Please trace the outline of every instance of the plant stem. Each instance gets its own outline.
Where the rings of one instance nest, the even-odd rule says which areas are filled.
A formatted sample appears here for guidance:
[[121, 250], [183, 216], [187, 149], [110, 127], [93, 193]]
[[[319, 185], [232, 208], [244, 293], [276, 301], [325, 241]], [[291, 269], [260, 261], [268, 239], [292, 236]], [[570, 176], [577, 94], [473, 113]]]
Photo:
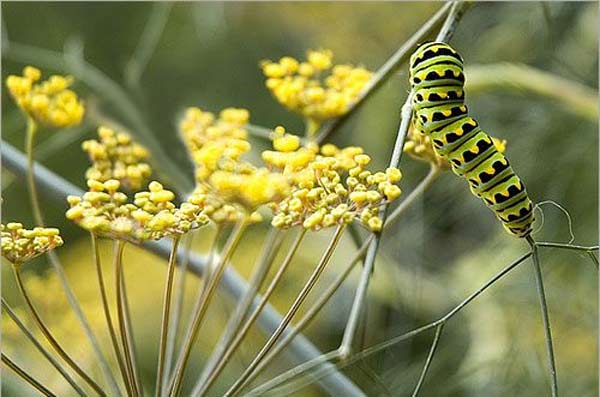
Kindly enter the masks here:
[[86, 395], [84, 391], [80, 388], [74, 380], [41, 344], [33, 334], [20, 319], [4, 299], [3, 297], [1, 300], [3, 309], [21, 330], [25, 335], [33, 344], [36, 348], [49, 362], [74, 389], [80, 396], [85, 397]]
[[438, 344], [444, 325], [444, 323], [442, 323], [437, 326], [433, 341], [429, 352], [424, 366], [418, 381], [416, 385], [412, 394], [412, 397], [417, 397], [418, 394], [421, 388], [437, 348]]
[[362, 245], [352, 260], [314, 304], [312, 308], [296, 323], [294, 329], [289, 332], [285, 336], [269, 353], [261, 362], [254, 372], [249, 378], [250, 381], [257, 377], [282, 350], [311, 322], [334, 294], [351, 272], [355, 265], [359, 263], [366, 253], [368, 247], [373, 235], [371, 235]]
[[160, 341], [159, 346], [158, 365], [156, 378], [156, 389], [155, 393], [156, 397], [159, 397], [161, 394], [164, 377], [165, 358], [168, 328], [169, 327], [170, 311], [172, 293], [178, 247], [180, 239], [180, 236], [174, 236], [172, 248], [167, 267], [167, 277], [165, 283], [165, 288], [163, 300], [163, 307], [161, 325]]
[[269, 228], [269, 231], [262, 244], [261, 252], [257, 259], [251, 279], [250, 279], [248, 288], [243, 297], [237, 305], [234, 313], [230, 318], [219, 340], [193, 389], [192, 394], [194, 396], [201, 392], [208, 377], [213, 373], [215, 368], [222, 360], [228, 347], [232, 345], [232, 341], [241, 329], [242, 322], [248, 313], [257, 294], [273, 263], [274, 259], [280, 250], [284, 235], [280, 229], [274, 228]]
[[311, 275], [294, 301], [278, 327], [273, 333], [265, 344], [240, 377], [225, 394], [224, 397], [229, 397], [233, 395], [239, 390], [246, 385], [247, 380], [259, 363], [274, 345], [294, 316], [302, 304], [329, 262], [343, 234], [346, 225], [339, 225], [336, 229], [332, 238], [329, 244]]
[[98, 238], [92, 233], [90, 233], [92, 248], [92, 254], [95, 264], [101, 297], [103, 309], [113, 348], [116, 357], [120, 372], [128, 394], [132, 394], [132, 389], [127, 374], [121, 351], [112, 319], [106, 291], [98, 246]]
[[87, 374], [69, 355], [60, 345], [43, 321], [26, 291], [21, 275], [19, 265], [14, 265], [12, 266], [18, 287], [26, 303], [28, 308], [40, 330], [43, 333], [47, 340], [56, 351], [73, 370], [101, 396], [106, 397], [106, 395], [100, 386], [92, 379]]
[[441, 169], [433, 164], [428, 173], [410, 193], [390, 214], [387, 218], [385, 225], [387, 227], [396, 222], [404, 211], [413, 204], [415, 200], [423, 194], [438, 178], [442, 173]]
[[373, 76], [364, 88], [359, 97], [350, 107], [346, 113], [323, 127], [318, 133], [315, 139], [316, 142], [322, 142], [334, 132], [339, 129], [352, 114], [373, 94], [385, 83], [404, 62], [408, 60], [416, 46], [432, 33], [443, 21], [444, 17], [453, 5], [449, 2], [445, 4], [414, 33], [409, 39], [405, 41], [387, 61], [375, 72]]
[[[62, 287], [67, 297], [69, 303], [81, 325], [87, 337], [98, 360], [98, 362], [109, 385], [115, 394], [120, 395], [119, 390], [108, 363], [102, 352], [99, 344], [69, 284], [63, 267], [60, 261], [54, 252], [50, 251], [46, 254], [49, 260], [56, 272]], [[27, 166], [26, 175], [27, 183], [34, 221], [38, 226], [43, 227], [44, 225], [43, 215], [40, 206], [35, 178], [34, 144], [37, 131], [37, 124], [32, 118], [28, 117], [27, 121], [26, 140], [26, 146]]]
[[214, 293], [224, 271], [227, 263], [235, 251], [248, 224], [248, 219], [244, 219], [236, 225], [228, 240], [218, 263], [214, 271], [202, 290], [198, 305], [188, 332], [174, 372], [174, 378], [170, 389], [170, 396], [178, 396], [181, 388], [186, 367], [190, 357], [192, 348], [196, 340], [205, 314], [212, 296]]
[[526, 238], [532, 249], [532, 256], [538, 296], [540, 301], [540, 306], [545, 335], [546, 346], [548, 357], [548, 367], [551, 379], [551, 392], [553, 397], [558, 397], [558, 392], [557, 375], [555, 361], [553, 343], [550, 323], [546, 298], [544, 288], [543, 280], [537, 247], [532, 237], [529, 234]]
[[133, 331], [131, 316], [130, 306], [128, 297], [127, 292], [127, 287], [125, 282], [124, 271], [123, 265], [121, 268], [121, 285], [123, 298], [124, 314], [126, 334], [129, 346], [131, 347], [131, 354], [133, 374], [134, 380], [139, 394], [143, 397], [144, 392], [142, 383], [138, 373], [137, 355], [135, 343], [134, 344], [135, 338]]
[[[287, 382], [291, 379], [304, 373], [330, 360], [337, 360], [343, 357], [344, 361], [336, 366], [333, 370], [338, 370], [386, 349], [405, 340], [413, 337], [447, 322], [488, 288], [523, 262], [533, 254], [529, 251], [505, 267], [475, 291], [440, 318], [439, 319], [391, 339], [367, 348], [362, 351], [345, 358], [341, 354], [340, 348], [323, 354], [297, 366], [277, 376], [249, 392], [245, 397], [255, 396], [259, 396], [283, 383]], [[332, 367], [328, 367], [318, 371], [319, 375], [313, 373], [312, 378], [315, 381], [332, 371]]]
[[[174, 352], [184, 301], [186, 280], [192, 247], [194, 232], [191, 232], [185, 236], [184, 249], [184, 256], [178, 270], [179, 275], [175, 289], [176, 296], [171, 321], [172, 325], [169, 329], [167, 340], [167, 347], [165, 360], [166, 364], [165, 375], [168, 379], [171, 372]], [[160, 393], [164, 393], [165, 386], [167, 382], [163, 382], [163, 389]]]
[[124, 353], [124, 359], [127, 370], [129, 382], [132, 388], [133, 396], [140, 396], [134, 374], [131, 350], [126, 323], [125, 314], [122, 277], [123, 277], [122, 264], [122, 257], [125, 245], [125, 241], [115, 241], [114, 264], [115, 279], [118, 320], [121, 341]]
[[21, 368], [8, 357], [3, 353], [1, 353], [1, 361], [11, 370], [34, 388], [47, 397], [58, 397], [42, 384], [31, 376], [24, 370]]
[[205, 381], [196, 393], [193, 393], [193, 395], [203, 396], [214, 382], [225, 367], [234, 353], [241, 343], [247, 334], [279, 283], [290, 264], [298, 249], [306, 233], [306, 229], [302, 228], [289, 249], [287, 254], [277, 271], [259, 302], [231, 343], [228, 345], [227, 349], [221, 357], [214, 369], [210, 372]]

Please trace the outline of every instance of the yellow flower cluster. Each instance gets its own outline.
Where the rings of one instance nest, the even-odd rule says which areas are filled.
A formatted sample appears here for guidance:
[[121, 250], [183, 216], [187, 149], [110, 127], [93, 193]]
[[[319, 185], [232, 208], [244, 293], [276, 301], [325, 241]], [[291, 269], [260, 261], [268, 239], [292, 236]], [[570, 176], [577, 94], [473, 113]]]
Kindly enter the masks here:
[[71, 76], [52, 75], [47, 80], [40, 82], [41, 76], [41, 71], [34, 67], [28, 66], [23, 69], [23, 76], [9, 75], [6, 81], [7, 88], [21, 110], [37, 123], [49, 127], [67, 127], [77, 125], [81, 122], [84, 114], [84, 107], [76, 93], [68, 88], [74, 82]]
[[290, 110], [299, 113], [307, 119], [310, 133], [314, 133], [320, 124], [326, 120], [343, 115], [356, 100], [373, 74], [364, 68], [350, 65], [332, 65], [332, 52], [328, 50], [308, 51], [306, 61], [301, 62], [291, 57], [283, 57], [277, 62], [263, 61], [261, 65], [263, 73], [267, 78], [266, 86], [280, 103]]
[[[442, 170], [451, 170], [451, 165], [448, 160], [438, 155], [435, 150], [430, 137], [417, 129], [411, 125], [407, 137], [404, 147], [404, 151], [417, 160], [429, 163]], [[492, 137], [492, 140], [496, 148], [502, 153], [506, 150], [506, 140], [502, 140]]]
[[70, 208], [66, 213], [66, 217], [75, 222], [81, 227], [101, 237], [105, 237], [137, 243], [151, 239], [157, 240], [166, 236], [183, 234], [208, 223], [208, 219], [202, 211], [203, 201], [201, 197], [192, 196], [189, 201], [182, 203], [178, 209], [172, 201], [176, 196], [170, 191], [165, 189], [160, 183], [154, 181], [149, 184], [149, 191], [140, 192], [135, 195], [134, 203], [128, 203], [128, 198], [126, 194], [119, 191], [120, 184], [118, 180], [112, 179], [103, 183], [95, 180], [88, 180], [89, 191], [81, 197], [71, 195], [67, 198]]
[[231, 108], [223, 110], [217, 119], [211, 112], [205, 112], [198, 108], [189, 108], [180, 124], [180, 132], [195, 165], [197, 186], [194, 194], [205, 198], [205, 212], [215, 223], [234, 222], [249, 217], [251, 221], [259, 221], [260, 217], [256, 210], [260, 206], [282, 198], [289, 193], [289, 185], [286, 178], [279, 173], [274, 173], [262, 167], [257, 167], [242, 159], [242, 155], [250, 151], [251, 147], [247, 139], [248, 134], [243, 125], [248, 124], [249, 116], [248, 110]]
[[36, 227], [33, 229], [25, 229], [21, 223], [12, 222], [5, 225], [0, 224], [0, 235], [2, 256], [15, 265], [19, 265], [28, 261], [46, 252], [63, 245], [63, 241], [59, 234], [59, 230], [55, 228], [50, 228]]
[[132, 191], [139, 190], [151, 174], [152, 170], [150, 166], [146, 161], [149, 156], [147, 149], [132, 140], [128, 134], [122, 132], [118, 132], [106, 127], [99, 127], [97, 133], [100, 140], [87, 140], [82, 143], [82, 148], [88, 155], [93, 165], [86, 172], [86, 179], [103, 182], [113, 179], [118, 180], [123, 188]]
[[[370, 158], [360, 147], [351, 147], [340, 149], [330, 143], [320, 148], [320, 155], [312, 149], [297, 147], [295, 152], [306, 150], [312, 151], [315, 156], [304, 164], [298, 165], [292, 151], [285, 151], [290, 147], [285, 147], [281, 150], [267, 153], [267, 162], [274, 157], [278, 161], [276, 166], [282, 170], [283, 175], [289, 175], [293, 182], [293, 193], [280, 202], [271, 204], [274, 215], [272, 225], [279, 228], [287, 228], [298, 225], [308, 229], [315, 230], [341, 224], [348, 224], [357, 219], [372, 231], [379, 231], [382, 227], [382, 221], [379, 215], [379, 207], [394, 200], [402, 193], [396, 184], [401, 178], [401, 172], [396, 168], [390, 168], [383, 172], [372, 173], [364, 168], [370, 163]], [[283, 139], [287, 137], [292, 140], [287, 134], [274, 139]]]

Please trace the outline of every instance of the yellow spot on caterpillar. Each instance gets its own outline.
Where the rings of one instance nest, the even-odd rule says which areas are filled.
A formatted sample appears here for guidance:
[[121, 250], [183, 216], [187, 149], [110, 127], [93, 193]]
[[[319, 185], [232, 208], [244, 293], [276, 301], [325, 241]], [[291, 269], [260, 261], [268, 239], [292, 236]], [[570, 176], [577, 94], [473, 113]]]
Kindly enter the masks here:
[[451, 108], [450, 110], [443, 110], [442, 113], [444, 116], [451, 116], [452, 112]]

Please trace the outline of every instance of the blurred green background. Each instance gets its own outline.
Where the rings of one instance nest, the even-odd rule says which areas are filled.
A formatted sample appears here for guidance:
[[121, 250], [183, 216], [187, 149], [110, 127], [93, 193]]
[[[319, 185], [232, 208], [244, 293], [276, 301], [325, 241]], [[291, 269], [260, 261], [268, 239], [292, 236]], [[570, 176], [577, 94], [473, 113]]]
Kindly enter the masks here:
[[[302, 57], [307, 49], [330, 48], [336, 63], [355, 63], [375, 71], [442, 4], [433, 2], [125, 3], [2, 2], [2, 80], [31, 63], [47, 73], [71, 73], [77, 78], [75, 88], [89, 108], [83, 126], [63, 131], [41, 131], [35, 151], [40, 162], [82, 188], [87, 161], [79, 146], [82, 140], [93, 137], [100, 121], [123, 126], [151, 149], [161, 180], [178, 191], [187, 192], [193, 185], [192, 169], [176, 131], [177, 119], [188, 105], [215, 112], [227, 106], [244, 107], [251, 111], [251, 123], [270, 128], [280, 124], [292, 131], [303, 131], [302, 119], [280, 107], [266, 89], [257, 63], [287, 55]], [[360, 344], [366, 346], [388, 339], [437, 318], [528, 248], [524, 243], [506, 235], [494, 218], [455, 176], [444, 174], [393, 229], [386, 233], [371, 288]], [[535, 202], [553, 200], [566, 208], [572, 218], [575, 243], [594, 244], [598, 239], [598, 115], [590, 117], [560, 99], [569, 92], [559, 92], [554, 99], [504, 84], [486, 84], [498, 77], [479, 73], [467, 100], [471, 111], [488, 133], [508, 141], [507, 153]], [[531, 264], [526, 263], [511, 273], [447, 325], [421, 396], [546, 396], [549, 392], [543, 336]], [[508, 62], [528, 65], [591, 89], [597, 106], [598, 70], [598, 4], [593, 2], [485, 2], [470, 9], [459, 26], [452, 43], [462, 54], [468, 68]], [[554, 335], [560, 388], [568, 396], [594, 396], [598, 394], [598, 275], [588, 258], [575, 253], [543, 250], [542, 259]], [[408, 91], [406, 64], [330, 139], [338, 145], [361, 145], [374, 159], [373, 167], [384, 167], [391, 153], [401, 106]], [[164, 272], [163, 260], [130, 248], [125, 262], [145, 382], [152, 389]], [[403, 342], [344, 371], [370, 395], [410, 396], [431, 342], [431, 333]], [[59, 251], [76, 291], [99, 333], [104, 333], [86, 234], [64, 219], [65, 204], [42, 199], [47, 223], [62, 228], [67, 244]], [[91, 354], [71, 315], [64, 314], [65, 300], [45, 260], [39, 260], [26, 269], [38, 301], [60, 337], [80, 360], [93, 366]], [[306, 333], [324, 351], [338, 347], [358, 276], [354, 274]], [[5, 320], [3, 348], [63, 396], [70, 392]], [[273, 302], [283, 312], [329, 236], [325, 232], [311, 235]], [[25, 184], [2, 169], [3, 224], [14, 219], [32, 225]], [[214, 305], [194, 362], [198, 371], [235, 303], [222, 296]], [[23, 149], [25, 120], [2, 89], [2, 139]], [[555, 206], [544, 205], [544, 225], [535, 237], [539, 240], [569, 241], [568, 219]], [[213, 392], [224, 389], [250, 360], [264, 337], [256, 330]], [[234, 261], [242, 274], [248, 275], [265, 228], [254, 225]], [[408, 192], [427, 173], [427, 166], [406, 156], [402, 162], [404, 192]], [[337, 254], [319, 292], [353, 253], [349, 237]], [[2, 293], [15, 307], [21, 304], [6, 264], [2, 268]], [[3, 378], [2, 391], [8, 396], [22, 396], [26, 386], [9, 376]], [[298, 396], [322, 396], [324, 392], [315, 386], [293, 392]], [[194, 249], [206, 249], [210, 232], [203, 232]], [[283, 359], [264, 378], [273, 377], [289, 364]], [[267, 141], [253, 139], [255, 153], [269, 146]], [[198, 283], [190, 278], [188, 304]], [[111, 250], [107, 242], [105, 255], [107, 270]]]

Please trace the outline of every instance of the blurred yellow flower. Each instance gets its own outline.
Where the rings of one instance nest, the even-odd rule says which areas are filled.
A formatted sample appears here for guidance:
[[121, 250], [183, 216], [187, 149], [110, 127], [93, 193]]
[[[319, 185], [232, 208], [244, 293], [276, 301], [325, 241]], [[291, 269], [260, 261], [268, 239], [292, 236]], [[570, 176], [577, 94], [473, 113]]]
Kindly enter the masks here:
[[42, 74], [40, 70], [31, 66], [25, 66], [22, 76], [9, 75], [6, 80], [6, 85], [11, 95], [21, 110], [36, 123], [44, 126], [57, 128], [74, 126], [80, 123], [84, 114], [84, 106], [75, 92], [69, 89], [73, 82], [73, 78], [69, 76], [52, 75], [47, 80], [39, 82]]

